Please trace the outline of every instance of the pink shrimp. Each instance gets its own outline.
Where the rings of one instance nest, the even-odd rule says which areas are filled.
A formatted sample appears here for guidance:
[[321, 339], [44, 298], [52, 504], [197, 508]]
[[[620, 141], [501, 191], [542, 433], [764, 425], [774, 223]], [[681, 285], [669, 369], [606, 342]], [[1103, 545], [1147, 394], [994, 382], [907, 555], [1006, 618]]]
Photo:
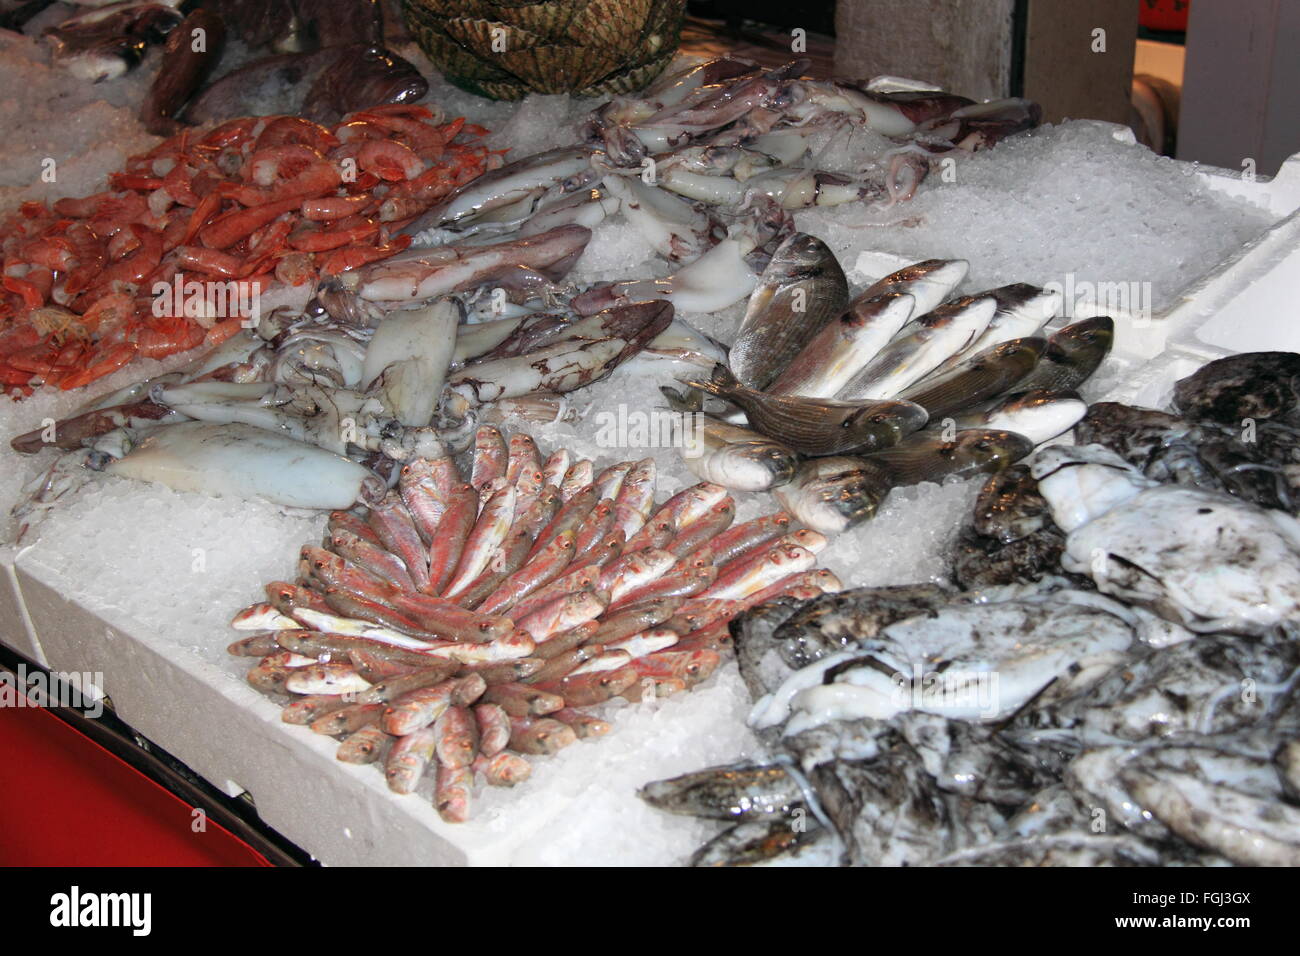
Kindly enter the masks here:
[[341, 219], [354, 214], [360, 214], [375, 201], [367, 193], [340, 197], [321, 197], [304, 200], [301, 209], [302, 218], [312, 221], [331, 221]]
[[279, 216], [300, 206], [300, 199], [291, 198], [243, 209], [236, 209], [215, 219], [199, 230], [200, 241], [209, 248], [224, 249], [249, 236], [260, 227], [270, 222]]
[[325, 257], [321, 267], [321, 272], [327, 275], [335, 275], [390, 256], [410, 245], [413, 237], [404, 235], [395, 237], [385, 245], [377, 246], [356, 245], [343, 247], [332, 251]]
[[183, 162], [177, 162], [163, 178], [163, 187], [176, 203], [193, 208], [199, 201], [199, 197], [194, 194], [189, 178], [191, 174], [188, 166]]
[[410, 148], [391, 140], [373, 140], [363, 143], [358, 152], [358, 165], [365, 171], [374, 173], [382, 179], [390, 181], [409, 180], [418, 177], [425, 169], [424, 161]]
[[240, 258], [215, 249], [191, 246], [179, 246], [175, 249], [176, 261], [180, 269], [186, 269], [202, 273], [230, 278], [239, 277], [245, 262]]
[[267, 190], [249, 185], [228, 187], [222, 190], [227, 196], [246, 206], [254, 207], [286, 201], [295, 201], [295, 205], [299, 205], [302, 199], [318, 197], [338, 187], [342, 181], [342, 176], [332, 163], [321, 160], [308, 165], [291, 178], [281, 181]]
[[300, 144], [286, 144], [258, 150], [251, 155], [243, 168], [243, 178], [262, 187], [270, 187], [278, 181], [290, 178], [312, 164], [321, 160], [322, 156], [318, 151]]
[[92, 289], [100, 289], [117, 285], [136, 285], [158, 266], [163, 252], [161, 235], [137, 224], [133, 224], [128, 228], [138, 243], [131, 252], [104, 269], [98, 276]]
[[137, 331], [135, 342], [139, 354], [148, 358], [162, 358], [175, 353], [188, 350], [203, 344], [206, 334], [203, 328], [185, 317], [172, 317], [160, 319], [152, 317], [144, 326]]
[[58, 385], [61, 390], [68, 390], [85, 386], [123, 367], [136, 357], [137, 347], [134, 343], [119, 343], [97, 349], [81, 361], [81, 370], [72, 372], [59, 381]]
[[326, 128], [316, 123], [299, 117], [289, 116], [280, 116], [269, 119], [264, 128], [258, 136], [254, 147], [256, 151], [286, 145], [300, 145], [309, 147], [322, 154], [338, 145], [339, 139]]
[[385, 131], [377, 125], [361, 120], [355, 120], [338, 125], [335, 130], [335, 134], [340, 143], [350, 143], [368, 140], [385, 139], [387, 135]]
[[362, 219], [358, 223], [345, 225], [346, 219], [330, 229], [304, 230], [289, 238], [289, 244], [296, 250], [308, 252], [320, 252], [336, 249], [346, 245], [363, 242], [377, 234], [380, 225], [372, 220]]
[[255, 117], [244, 117], [226, 122], [213, 129], [200, 140], [200, 145], [208, 147], [225, 148], [238, 145], [250, 139], [259, 119]]

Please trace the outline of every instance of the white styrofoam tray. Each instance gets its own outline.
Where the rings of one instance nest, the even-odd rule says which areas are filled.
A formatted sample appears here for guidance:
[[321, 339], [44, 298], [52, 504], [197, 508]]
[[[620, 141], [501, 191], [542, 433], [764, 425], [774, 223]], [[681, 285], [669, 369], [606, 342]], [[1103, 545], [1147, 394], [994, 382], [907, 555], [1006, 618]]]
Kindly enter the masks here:
[[[444, 824], [426, 800], [393, 797], [374, 768], [343, 765], [334, 758], [335, 742], [280, 723], [278, 705], [185, 649], [120, 614], [92, 610], [78, 599], [76, 583], [40, 559], [39, 549], [0, 550], [0, 640], [56, 671], [103, 673], [103, 689], [126, 722], [227, 793], [249, 792], [265, 822], [327, 864], [489, 864], [507, 861], [514, 841], [539, 834], [547, 825], [547, 813], [520, 816], [518, 829], [506, 834]], [[1300, 159], [1289, 159], [1273, 180], [1246, 181], [1235, 172], [1202, 168], [1197, 171], [1213, 188], [1254, 199], [1281, 218], [1270, 230], [1180, 294], [1174, 304], [1146, 322], [1119, 321], [1115, 357], [1128, 371], [1108, 397], [1148, 405], [1163, 404], [1174, 381], [1210, 359], [1234, 352], [1258, 349], [1300, 349], [1300, 329], [1287, 296], [1300, 282]], [[855, 266], [859, 275], [880, 276], [906, 262], [888, 254], [866, 253]]]

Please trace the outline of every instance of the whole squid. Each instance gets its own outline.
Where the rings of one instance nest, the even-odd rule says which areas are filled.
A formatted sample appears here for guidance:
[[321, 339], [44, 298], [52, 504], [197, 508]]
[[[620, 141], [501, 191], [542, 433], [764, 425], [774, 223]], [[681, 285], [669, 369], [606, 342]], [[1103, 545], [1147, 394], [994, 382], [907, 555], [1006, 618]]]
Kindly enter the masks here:
[[672, 321], [673, 307], [669, 302], [640, 302], [613, 308], [569, 325], [562, 340], [519, 356], [473, 363], [454, 373], [448, 381], [448, 389], [458, 401], [453, 402], [452, 412], [505, 398], [516, 398], [541, 392], [564, 393], [601, 379], [667, 329]]
[[289, 506], [322, 509], [346, 509], [358, 502], [376, 502], [386, 491], [385, 482], [366, 468], [349, 459], [276, 433], [242, 423], [223, 424], [186, 422], [151, 431], [124, 456], [104, 466], [105, 473], [163, 484], [173, 489], [217, 496], [256, 497]]

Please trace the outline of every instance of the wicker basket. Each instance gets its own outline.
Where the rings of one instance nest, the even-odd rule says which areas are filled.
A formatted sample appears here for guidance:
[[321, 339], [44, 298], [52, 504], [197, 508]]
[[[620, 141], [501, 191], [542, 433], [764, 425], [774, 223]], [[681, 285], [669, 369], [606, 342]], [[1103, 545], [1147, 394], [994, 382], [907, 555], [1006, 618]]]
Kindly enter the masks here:
[[685, 0], [403, 0], [404, 14], [413, 36], [450, 82], [473, 93], [499, 100], [517, 100], [532, 92], [596, 96], [624, 93], [643, 87], [665, 69], [676, 51], [685, 10]]

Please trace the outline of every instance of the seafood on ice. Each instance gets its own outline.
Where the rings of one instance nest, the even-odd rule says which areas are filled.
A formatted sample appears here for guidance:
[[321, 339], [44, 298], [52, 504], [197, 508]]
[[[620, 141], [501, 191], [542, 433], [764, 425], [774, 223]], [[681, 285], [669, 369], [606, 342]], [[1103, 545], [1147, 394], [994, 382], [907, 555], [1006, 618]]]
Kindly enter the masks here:
[[[965, 261], [926, 260], [895, 271], [849, 298], [844, 276], [829, 249], [812, 237], [796, 233], [781, 242], [754, 290], [735, 342], [707, 376], [676, 373], [697, 398], [665, 390], [675, 408], [692, 409], [709, 423], [719, 461], [694, 462], [727, 485], [726, 467], [735, 467], [744, 488], [772, 490], [784, 508], [811, 527], [828, 534], [843, 532], [872, 517], [893, 487], [996, 473], [1027, 455], [1035, 447], [1071, 429], [1088, 409], [1073, 390], [1094, 372], [1109, 352], [1114, 326], [1109, 318], [1097, 317], [1051, 327], [1061, 296], [1023, 283], [953, 298], [968, 269]], [[766, 462], [782, 455], [798, 467], [775, 470], [763, 483], [736, 451], [756, 448], [755, 441], [776, 446]], [[721, 400], [722, 408], [704, 407], [703, 395]]]
[[783, 860], [861, 865], [1295, 865], [1300, 862], [1300, 816], [1295, 779], [1300, 652], [1294, 633], [1300, 618], [1300, 527], [1287, 506], [1260, 504], [1250, 487], [1216, 487], [1212, 455], [1198, 458], [1200, 443], [1215, 445], [1252, 413], [1273, 426], [1269, 451], [1256, 453], [1280, 468], [1295, 444], [1292, 359], [1284, 353], [1247, 353], [1212, 362], [1174, 386], [1176, 412], [1101, 405], [1079, 429], [1107, 444], [1053, 445], [987, 480], [956, 551], [955, 578], [961, 590], [939, 582], [848, 590], [801, 600], [788, 595], [748, 609], [730, 624], [739, 666], [755, 704], [748, 719], [767, 751], [758, 759], [648, 783], [640, 795], [661, 810], [723, 821], [728, 826], [693, 855], [694, 865], [744, 865]]
[[202, 133], [180, 132], [127, 163], [126, 169], [109, 177], [109, 189], [91, 196], [27, 203], [0, 223], [4, 278], [0, 340], [0, 382], [10, 394], [21, 395], [40, 385], [79, 388], [126, 365], [136, 356], [156, 358], [219, 342], [256, 321], [260, 312], [307, 303], [317, 280], [399, 253], [411, 241], [398, 230], [442, 197], [500, 160], [480, 142], [485, 130], [458, 119], [446, 122], [426, 106], [398, 105], [359, 110], [331, 128], [294, 116], [240, 117]]
[[528, 433], [505, 434], [489, 424], [477, 429], [464, 470], [450, 457], [412, 459], [403, 466], [397, 486], [360, 509], [333, 511], [321, 546], [303, 546], [297, 580], [268, 583], [267, 600], [236, 613], [232, 626], [248, 633], [229, 646], [232, 655], [259, 658], [248, 673], [248, 683], [285, 701], [282, 719], [340, 739], [339, 760], [382, 764], [390, 789], [410, 794], [429, 776], [435, 806], [448, 823], [468, 820], [477, 778], [492, 786], [513, 786], [530, 775], [530, 759], [612, 731], [598, 707], [607, 700], [670, 696], [708, 679], [730, 652], [729, 618], [778, 594], [810, 597], [840, 588], [835, 576], [815, 566], [826, 539], [778, 512], [733, 525], [736, 504], [724, 487], [702, 481], [656, 504], [654, 460], [619, 462], [601, 470], [559, 448], [546, 457]]
[[265, 499], [294, 506], [331, 510], [371, 500], [374, 488], [394, 484], [402, 461], [457, 453], [470, 445], [478, 419], [487, 405], [566, 393], [607, 375], [672, 325], [672, 305], [652, 302], [617, 307], [583, 318], [539, 313], [470, 327], [458, 337], [464, 308], [455, 298], [441, 298], [422, 308], [396, 312], [374, 327], [336, 322], [325, 314], [284, 320], [269, 316], [256, 331], [243, 330], [185, 370], [106, 397], [66, 419], [10, 440], [16, 451], [34, 454], [52, 445], [65, 450], [28, 489], [29, 497], [14, 510], [23, 519], [50, 506], [98, 472], [158, 482], [180, 490]]

